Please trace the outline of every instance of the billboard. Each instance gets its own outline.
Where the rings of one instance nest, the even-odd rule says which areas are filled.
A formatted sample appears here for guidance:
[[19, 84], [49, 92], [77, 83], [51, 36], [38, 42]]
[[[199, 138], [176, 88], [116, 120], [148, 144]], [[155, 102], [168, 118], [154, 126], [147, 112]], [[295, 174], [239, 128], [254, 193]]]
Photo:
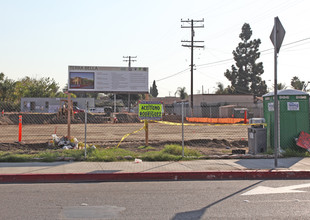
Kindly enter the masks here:
[[148, 93], [148, 67], [114, 67], [92, 66], [68, 66], [68, 91], [71, 92], [77, 91], [88, 92], [100, 92], [123, 93]]

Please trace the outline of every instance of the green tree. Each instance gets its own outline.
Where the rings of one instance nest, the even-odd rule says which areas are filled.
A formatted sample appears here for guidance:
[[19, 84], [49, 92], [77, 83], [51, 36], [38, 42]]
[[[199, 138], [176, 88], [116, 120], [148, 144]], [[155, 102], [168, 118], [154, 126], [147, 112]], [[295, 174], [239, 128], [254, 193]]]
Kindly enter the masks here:
[[307, 87], [309, 82], [305, 83], [305, 81], [301, 81], [297, 76], [294, 76], [291, 80], [291, 85], [294, 89], [298, 90], [307, 91]]
[[14, 90], [15, 88], [15, 81], [6, 77], [5, 77], [4, 73], [0, 73], [0, 101], [7, 101], [14, 102], [15, 100]]
[[283, 83], [278, 83], [277, 85], [277, 89], [280, 90], [284, 90], [288, 87]]
[[153, 84], [150, 88], [150, 93], [153, 97], [157, 97], [158, 95], [158, 91], [155, 80], [154, 79]]
[[215, 94], [234, 94], [234, 92], [232, 88], [230, 87], [232, 86], [226, 86], [228, 87], [224, 88], [224, 84], [220, 82], [217, 82], [217, 88], [215, 92]]
[[186, 88], [184, 87], [178, 87], [177, 91], [175, 92], [175, 96], [177, 93], [182, 100], [188, 97], [188, 95], [186, 91]]
[[[62, 98], [67, 98], [68, 96], [67, 91], [68, 93], [68, 83], [66, 83], [66, 85], [61, 89], [62, 90], [57, 92], [55, 97]], [[77, 95], [73, 93], [71, 93], [71, 98], [77, 98]]]
[[55, 80], [48, 77], [44, 77], [39, 79], [31, 78], [27, 76], [21, 80], [16, 82], [15, 90], [15, 94], [18, 99], [22, 98], [23, 97], [56, 97], [56, 95], [59, 89], [59, 87]]
[[242, 41], [239, 43], [237, 48], [233, 52], [234, 59], [237, 65], [232, 65], [230, 70], [227, 69], [224, 74], [231, 83], [231, 91], [235, 94], [253, 94], [259, 96], [264, 95], [267, 91], [267, 86], [265, 82], [261, 79], [261, 75], [264, 73], [263, 64], [262, 62], [256, 63], [257, 59], [260, 57], [259, 46], [261, 43], [260, 39], [250, 40], [252, 33], [251, 28], [249, 24], [245, 23], [242, 27], [242, 31], [239, 36]]

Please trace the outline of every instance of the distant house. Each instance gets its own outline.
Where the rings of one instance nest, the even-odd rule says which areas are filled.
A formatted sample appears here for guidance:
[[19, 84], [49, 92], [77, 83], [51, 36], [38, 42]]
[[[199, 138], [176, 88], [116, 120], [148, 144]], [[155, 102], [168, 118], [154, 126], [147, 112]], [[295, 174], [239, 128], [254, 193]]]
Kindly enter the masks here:
[[194, 102], [194, 106], [208, 105], [212, 105], [216, 104], [221, 105], [242, 105], [242, 106], [250, 104], [251, 106], [254, 102], [254, 96], [249, 94], [240, 95], [238, 94], [224, 94], [226, 95], [220, 94], [197, 94], [193, 96]]
[[[65, 98], [38, 98], [32, 97], [34, 98], [21, 98], [21, 112], [32, 112], [49, 113], [53, 113], [58, 112], [58, 110], [64, 102], [61, 100], [68, 100]], [[90, 108], [94, 108], [95, 104], [94, 98], [71, 98], [73, 105], [78, 107], [81, 109], [86, 109], [86, 104], [88, 101], [88, 107]]]
[[182, 100], [182, 99], [178, 97], [173, 97], [169, 96], [167, 97], [161, 97], [151, 98], [151, 101], [159, 101], [163, 103], [164, 110], [165, 114], [177, 114], [176, 109], [175, 107], [176, 103], [180, 103]]

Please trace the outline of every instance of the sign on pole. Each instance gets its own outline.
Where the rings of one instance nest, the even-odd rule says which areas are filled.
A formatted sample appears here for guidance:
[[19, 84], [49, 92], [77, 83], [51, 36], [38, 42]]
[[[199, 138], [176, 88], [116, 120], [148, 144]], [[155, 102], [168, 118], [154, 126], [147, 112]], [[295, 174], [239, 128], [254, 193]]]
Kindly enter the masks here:
[[160, 120], [162, 119], [163, 107], [162, 103], [157, 101], [141, 101], [139, 104], [139, 119], [142, 120]]
[[[276, 50], [278, 54], [281, 47], [285, 34], [286, 33], [285, 30], [282, 25], [278, 17], [275, 17], [275, 24], [274, 28], [273, 28], [271, 33], [270, 38], [273, 44], [276, 49]], [[275, 33], [274, 34], [275, 30], [276, 28], [276, 33]], [[275, 34], [276, 34], [276, 40], [275, 38]]]
[[277, 79], [277, 54], [278, 54], [282, 44], [285, 35], [285, 31], [278, 17], [274, 17], [274, 26], [271, 33], [270, 38], [274, 46], [274, 157], [275, 161], [274, 162], [275, 167], [279, 166], [278, 165], [278, 160], [277, 162], [279, 146], [280, 139], [279, 130], [279, 116], [278, 105], [277, 84], [278, 86]]
[[145, 138], [145, 146], [148, 146], [148, 120], [160, 120], [162, 119], [163, 107], [162, 102], [154, 101], [140, 101], [139, 104], [139, 111], [138, 115], [140, 120], [144, 120]]

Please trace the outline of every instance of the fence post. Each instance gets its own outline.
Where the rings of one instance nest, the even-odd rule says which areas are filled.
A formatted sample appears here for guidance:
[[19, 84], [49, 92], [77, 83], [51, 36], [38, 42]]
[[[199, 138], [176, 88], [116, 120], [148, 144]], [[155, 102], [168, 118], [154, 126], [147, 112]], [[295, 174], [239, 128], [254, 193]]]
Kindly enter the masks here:
[[85, 149], [84, 154], [85, 160], [87, 156], [86, 143], [87, 145], [87, 113], [88, 107], [88, 103], [86, 100], [85, 118], [85, 140], [84, 149]]
[[68, 125], [67, 130], [67, 137], [69, 141], [71, 138], [71, 112], [72, 108], [71, 103], [71, 93], [68, 92], [68, 100], [67, 115], [67, 127]]

